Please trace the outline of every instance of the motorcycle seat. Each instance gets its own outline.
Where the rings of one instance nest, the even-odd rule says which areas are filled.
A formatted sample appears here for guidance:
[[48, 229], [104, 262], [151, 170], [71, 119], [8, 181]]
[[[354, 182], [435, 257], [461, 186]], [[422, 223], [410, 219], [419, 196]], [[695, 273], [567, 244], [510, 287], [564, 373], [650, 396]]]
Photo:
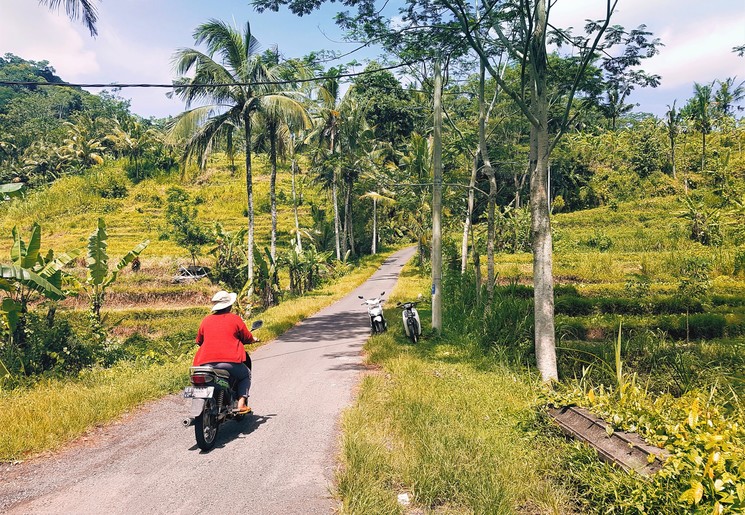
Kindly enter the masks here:
[[194, 366], [190, 368], [191, 374], [198, 373], [213, 373], [219, 377], [226, 379], [230, 379], [230, 375], [227, 370], [219, 369], [209, 366]]

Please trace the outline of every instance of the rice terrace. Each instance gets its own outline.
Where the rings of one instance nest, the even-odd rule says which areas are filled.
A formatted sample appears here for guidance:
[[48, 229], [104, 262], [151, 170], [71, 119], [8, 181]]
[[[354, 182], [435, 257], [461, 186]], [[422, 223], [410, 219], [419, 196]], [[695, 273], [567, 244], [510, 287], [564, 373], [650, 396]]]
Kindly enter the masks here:
[[0, 6], [0, 511], [4, 513], [93, 513], [450, 514], [745, 514], [745, 8], [738, 2], [599, 0], [419, 0], [330, 2], [303, 0], [105, 2], [94, 0], [41, 0]]

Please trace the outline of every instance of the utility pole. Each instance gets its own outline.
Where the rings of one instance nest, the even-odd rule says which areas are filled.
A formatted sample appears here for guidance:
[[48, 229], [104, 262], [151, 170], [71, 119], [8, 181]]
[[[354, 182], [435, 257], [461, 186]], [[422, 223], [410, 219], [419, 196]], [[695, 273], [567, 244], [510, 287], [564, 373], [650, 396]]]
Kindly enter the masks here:
[[442, 273], [442, 240], [441, 217], [442, 187], [442, 109], [441, 105], [442, 83], [441, 63], [438, 55], [434, 67], [434, 110], [433, 145], [433, 174], [432, 231], [432, 254], [431, 258], [432, 270], [432, 328], [436, 333], [440, 333], [442, 329], [442, 293], [441, 289]]

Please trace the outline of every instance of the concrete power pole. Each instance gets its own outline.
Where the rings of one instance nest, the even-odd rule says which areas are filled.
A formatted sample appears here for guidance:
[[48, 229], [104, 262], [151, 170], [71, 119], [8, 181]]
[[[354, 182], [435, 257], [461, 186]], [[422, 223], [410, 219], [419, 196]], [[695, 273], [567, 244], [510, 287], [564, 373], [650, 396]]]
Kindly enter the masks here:
[[432, 254], [431, 258], [432, 270], [432, 328], [436, 333], [440, 333], [442, 329], [442, 292], [441, 288], [442, 274], [442, 231], [441, 227], [442, 177], [442, 109], [441, 105], [442, 83], [441, 63], [438, 56], [434, 68], [434, 116], [433, 139], [433, 174], [432, 231]]

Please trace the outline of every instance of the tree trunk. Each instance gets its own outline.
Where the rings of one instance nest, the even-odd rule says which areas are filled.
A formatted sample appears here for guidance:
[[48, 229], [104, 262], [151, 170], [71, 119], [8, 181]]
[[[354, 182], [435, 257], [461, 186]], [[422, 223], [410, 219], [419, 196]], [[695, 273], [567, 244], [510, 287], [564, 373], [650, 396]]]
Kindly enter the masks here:
[[442, 233], [441, 222], [442, 200], [442, 109], [441, 105], [442, 87], [441, 65], [439, 56], [435, 62], [434, 68], [433, 143], [433, 190], [432, 213], [432, 253], [431, 257], [432, 275], [432, 329], [437, 333], [442, 332], [442, 289], [441, 285], [442, 277]]
[[276, 131], [272, 129], [270, 148], [270, 162], [271, 166], [270, 189], [271, 219], [271, 230], [270, 253], [272, 260], [276, 260], [276, 244], [277, 222], [276, 184], [277, 170], [276, 139], [275, 135]]
[[676, 172], [675, 147], [675, 138], [671, 136], [670, 138], [671, 150], [671, 155], [672, 173], [673, 179], [677, 179]]
[[496, 204], [496, 179], [495, 174], [490, 162], [486, 145], [486, 122], [485, 85], [485, 65], [483, 59], [480, 62], [479, 88], [478, 92], [479, 112], [478, 128], [479, 150], [484, 167], [484, 172], [489, 180], [488, 217], [487, 246], [487, 289], [491, 301], [495, 281], [494, 258], [495, 238], [496, 232], [495, 228]]
[[558, 380], [555, 344], [554, 311], [554, 298], [552, 268], [552, 239], [547, 195], [548, 163], [550, 145], [548, 126], [548, 104], [546, 86], [547, 67], [546, 44], [547, 13], [546, 0], [538, 0], [536, 7], [536, 22], [530, 48], [533, 97], [531, 108], [536, 121], [531, 128], [531, 155], [532, 173], [530, 187], [531, 228], [533, 247], [533, 263], [535, 340], [537, 367], [544, 382]]
[[464, 224], [461, 252], [461, 273], [464, 274], [467, 268], [468, 252], [468, 241], [472, 220], [475, 198], [475, 188], [478, 171], [478, 164], [479, 154], [478, 149], [473, 155], [471, 177], [469, 183], [468, 197], [467, 202], [467, 211]]
[[346, 243], [344, 244], [345, 254], [347, 248], [351, 251], [352, 255], [356, 255], [356, 251], [354, 243], [353, 223], [352, 216], [352, 193], [353, 185], [351, 177], [346, 178], [344, 224], [345, 243], [348, 242], [348, 247]]
[[332, 190], [334, 213], [335, 242], [337, 260], [341, 260], [341, 239], [340, 235], [341, 229], [341, 224], [338, 203], [338, 191], [336, 173], [335, 171], [332, 186]]
[[702, 131], [702, 155], [701, 168], [701, 172], [703, 173], [705, 169], [706, 151], [706, 133]]
[[295, 182], [297, 170], [297, 162], [294, 155], [294, 149], [293, 152], [293, 157], [291, 165], [292, 177], [292, 192], [293, 206], [294, 218], [296, 233], [296, 240], [299, 253], [302, 252], [302, 244], [299, 226], [298, 210], [298, 206], [296, 194], [296, 187]]
[[373, 227], [372, 250], [372, 254], [376, 256], [377, 250], [377, 202], [376, 198], [373, 198]]
[[244, 116], [245, 140], [246, 185], [247, 195], [247, 213], [248, 221], [247, 252], [248, 282], [250, 286], [247, 293], [249, 299], [252, 297], [254, 289], [253, 281], [254, 277], [254, 213], [251, 160], [251, 123], [249, 114], [247, 112]]
[[[332, 179], [332, 190], [334, 214], [335, 245], [337, 260], [341, 260], [340, 237], [340, 222], [338, 204], [337, 175], [336, 164], [335, 166]], [[330, 140], [330, 150], [332, 156], [334, 153], [334, 135], [332, 132]]]

